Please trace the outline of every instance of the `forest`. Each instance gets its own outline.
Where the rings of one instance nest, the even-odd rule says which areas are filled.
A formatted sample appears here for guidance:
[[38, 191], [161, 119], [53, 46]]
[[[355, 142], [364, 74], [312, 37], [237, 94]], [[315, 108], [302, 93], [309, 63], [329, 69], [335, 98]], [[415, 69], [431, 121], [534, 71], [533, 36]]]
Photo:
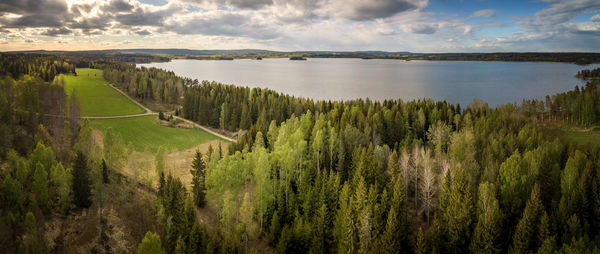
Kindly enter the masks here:
[[[544, 100], [524, 100], [520, 105], [506, 104], [492, 108], [479, 99], [465, 106], [430, 100], [385, 100], [318, 101], [281, 94], [274, 91], [180, 78], [170, 72], [136, 67], [122, 62], [89, 60], [89, 66], [103, 69], [105, 78], [134, 98], [151, 105], [163, 104], [177, 115], [217, 130], [238, 132], [237, 141], [224, 150], [219, 146], [194, 155], [191, 186], [187, 187], [178, 178], [161, 171], [157, 190], [148, 185], [132, 185], [129, 192], [152, 201], [138, 204], [150, 213], [138, 216], [145, 226], [136, 228], [137, 253], [255, 253], [260, 251], [282, 253], [600, 253], [600, 145], [594, 144], [582, 145], [549, 135], [544, 130], [550, 124], [587, 128], [597, 125], [600, 118], [600, 82], [593, 79], [569, 92], [547, 96]], [[48, 79], [49, 73], [72, 73], [73, 69], [54, 66], [73, 66], [66, 58], [17, 54], [11, 61], [14, 65], [3, 72], [0, 97], [1, 141], [0, 154], [1, 168], [0, 241], [9, 253], [37, 253], [60, 252], [45, 240], [43, 222], [59, 214], [70, 216], [90, 207], [104, 207], [109, 200], [106, 194], [122, 178], [116, 172], [128, 155], [126, 147], [113, 132], [103, 139], [104, 152], [94, 150], [88, 123], [79, 120], [77, 97], [67, 97], [60, 80]], [[216, 222], [198, 220], [197, 213], [215, 212]], [[157, 160], [157, 168], [165, 167]]]

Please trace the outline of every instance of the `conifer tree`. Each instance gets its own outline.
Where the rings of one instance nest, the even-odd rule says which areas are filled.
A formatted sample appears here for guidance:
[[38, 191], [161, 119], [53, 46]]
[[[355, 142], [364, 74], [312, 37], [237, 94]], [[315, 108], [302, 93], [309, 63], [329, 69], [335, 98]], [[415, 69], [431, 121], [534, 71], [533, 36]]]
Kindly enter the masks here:
[[102, 159], [101, 167], [102, 169], [102, 179], [104, 184], [105, 184], [109, 183], [108, 168], [106, 163], [104, 159]]
[[87, 158], [80, 150], [76, 157], [73, 169], [73, 192], [77, 206], [84, 208], [88, 208], [91, 204], [91, 181], [89, 178], [89, 167], [88, 163]]
[[528, 200], [521, 219], [517, 225], [513, 238], [513, 243], [510, 249], [512, 253], [526, 253], [536, 251], [541, 244], [538, 240], [539, 229], [541, 218], [544, 212], [544, 209], [540, 199], [540, 187], [536, 184], [533, 189], [531, 194], [531, 198]]
[[197, 150], [192, 164], [192, 168], [191, 172], [193, 177], [192, 180], [192, 191], [194, 199], [194, 203], [199, 207], [204, 207], [205, 203], [206, 203], [205, 198], [206, 193], [205, 180], [205, 165], [202, 154]]
[[407, 207], [406, 197], [404, 191], [404, 185], [401, 177], [398, 177], [393, 188], [393, 195], [388, 215], [384, 233], [381, 237], [382, 246], [386, 253], [390, 253], [401, 252], [406, 247], [405, 243], [407, 236], [407, 224], [406, 205]]
[[473, 253], [497, 253], [501, 250], [498, 245], [501, 231], [501, 213], [498, 201], [495, 196], [495, 188], [493, 184], [486, 182], [479, 185], [479, 198], [477, 206], [477, 224], [474, 230], [470, 248]]

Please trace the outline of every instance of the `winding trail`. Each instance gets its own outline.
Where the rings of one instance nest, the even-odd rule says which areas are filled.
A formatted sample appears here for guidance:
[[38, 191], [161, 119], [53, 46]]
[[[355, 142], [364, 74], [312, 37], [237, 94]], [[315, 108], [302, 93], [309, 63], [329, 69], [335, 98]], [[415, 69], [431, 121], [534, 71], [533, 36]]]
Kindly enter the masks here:
[[[124, 118], [144, 116], [153, 115], [158, 115], [158, 113], [154, 112], [139, 102], [135, 100], [123, 91], [115, 87], [111, 84], [108, 85], [113, 88], [128, 99], [146, 111], [146, 113], [129, 115], [115, 116], [109, 116], [87, 117], [82, 117], [80, 118], [93, 119], [109, 119]], [[181, 117], [173, 115], [173, 117], [177, 119], [192, 125], [222, 139], [235, 143], [236, 140], [216, 132], [208, 128], [197, 123]]]

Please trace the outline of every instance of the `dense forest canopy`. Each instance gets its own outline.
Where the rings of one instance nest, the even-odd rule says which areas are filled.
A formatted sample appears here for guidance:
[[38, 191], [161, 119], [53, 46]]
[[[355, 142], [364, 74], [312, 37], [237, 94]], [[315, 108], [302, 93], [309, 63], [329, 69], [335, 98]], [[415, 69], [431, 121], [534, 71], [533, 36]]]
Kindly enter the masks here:
[[[475, 100], [467, 107], [429, 100], [406, 101], [386, 100], [317, 101], [285, 95], [266, 89], [241, 87], [181, 78], [164, 70], [140, 68], [122, 62], [87, 60], [89, 66], [103, 69], [105, 78], [131, 96], [149, 104], [163, 104], [185, 118], [217, 130], [240, 133], [225, 152], [218, 146], [194, 155], [191, 187], [187, 188], [178, 178], [159, 170], [160, 179], [156, 190], [144, 183], [135, 184], [128, 192], [143, 190], [155, 203], [140, 210], [139, 219], [145, 227], [135, 227], [139, 253], [244, 253], [268, 250], [280, 253], [507, 253], [598, 253], [600, 245], [600, 144], [581, 145], [546, 134], [546, 126], [556, 125], [583, 128], [597, 125], [600, 118], [600, 81], [594, 80], [569, 92], [548, 96], [543, 100], [524, 100], [520, 105], [506, 104], [491, 109], [484, 101]], [[90, 207], [102, 208], [107, 201], [107, 186], [117, 186], [113, 179], [130, 153], [117, 134], [109, 130], [105, 135], [103, 152], [93, 148], [92, 130], [84, 120], [80, 124], [76, 97], [67, 97], [59, 79], [44, 81], [45, 74], [56, 63], [71, 67], [69, 60], [59, 57], [23, 55], [12, 58], [12, 66], [44, 66], [37, 69], [14, 67], [3, 72], [0, 97], [1, 165], [0, 241], [8, 252], [46, 252], [60, 250], [46, 243], [42, 223], [57, 213], [69, 215]], [[197, 213], [213, 211], [218, 219], [210, 222], [198, 220]], [[73, 73], [67, 67], [56, 73]], [[162, 160], [157, 160], [157, 168], [164, 167]]]

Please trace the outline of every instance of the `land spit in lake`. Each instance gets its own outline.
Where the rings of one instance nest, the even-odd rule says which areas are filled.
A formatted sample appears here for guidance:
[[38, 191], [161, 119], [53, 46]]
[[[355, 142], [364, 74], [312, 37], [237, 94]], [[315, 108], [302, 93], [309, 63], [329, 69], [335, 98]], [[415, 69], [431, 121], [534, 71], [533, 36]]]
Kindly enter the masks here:
[[269, 58], [261, 61], [255, 61], [248, 59], [237, 59], [233, 61], [190, 60], [182, 59], [159, 63], [137, 64], [138, 67], [154, 67], [172, 71], [177, 75], [193, 79], [214, 81], [242, 86], [267, 88], [287, 94], [321, 100], [348, 100], [360, 98], [369, 98], [373, 100], [398, 99], [409, 100], [428, 98], [460, 104], [465, 106], [475, 98], [481, 99], [493, 106], [510, 102], [520, 102], [524, 99], [539, 99], [549, 94], [564, 92], [572, 89], [577, 85], [581, 86], [585, 82], [574, 77], [579, 70], [586, 68], [596, 68], [600, 65], [584, 66], [563, 63], [535, 62], [486, 62], [464, 61], [410, 61], [375, 59], [368, 60], [358, 59], [338, 59], [310, 58], [306, 61], [291, 61], [283, 58], [275, 59]]

